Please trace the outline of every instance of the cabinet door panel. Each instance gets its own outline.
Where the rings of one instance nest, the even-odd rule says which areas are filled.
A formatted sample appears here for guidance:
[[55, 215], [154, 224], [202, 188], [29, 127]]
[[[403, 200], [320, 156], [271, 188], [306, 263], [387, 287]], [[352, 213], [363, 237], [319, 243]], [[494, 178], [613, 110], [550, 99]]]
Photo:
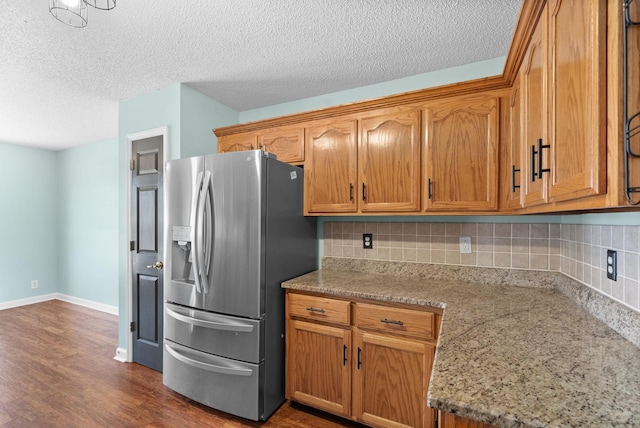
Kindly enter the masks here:
[[[549, 144], [546, 140], [546, 74], [545, 70], [546, 64], [546, 9], [539, 21], [528, 48], [521, 71], [522, 105], [522, 133], [523, 137], [522, 146], [521, 171], [523, 175], [524, 193], [524, 202], [527, 207], [546, 203], [546, 194], [548, 174], [544, 174], [542, 179], [535, 177], [536, 167], [536, 155], [532, 154], [532, 146], [537, 151], [537, 141], [543, 138], [543, 144]], [[543, 150], [543, 163], [548, 166], [548, 150]]]
[[350, 416], [351, 389], [351, 364], [350, 360], [351, 338], [350, 330], [316, 324], [302, 321], [290, 320], [288, 332], [290, 345], [287, 349], [287, 378], [288, 398], [326, 411], [346, 417]]
[[497, 210], [498, 178], [498, 102], [495, 97], [478, 100], [463, 100], [459, 102], [436, 105], [425, 110], [426, 136], [425, 168], [426, 174], [425, 192], [426, 208], [438, 210]]
[[358, 147], [358, 170], [361, 185], [359, 191], [361, 212], [419, 211], [420, 205], [420, 119], [418, 110], [409, 112], [390, 114], [361, 120], [361, 135]]
[[506, 165], [501, 167], [503, 171], [506, 175], [506, 179], [502, 181], [506, 194], [506, 208], [522, 208], [521, 194], [522, 184], [525, 178], [522, 163], [522, 145], [521, 106], [522, 91], [520, 85], [520, 79], [516, 79], [512, 91], [509, 101], [508, 124], [508, 132], [506, 144]]
[[432, 427], [435, 411], [426, 406], [426, 396], [433, 359], [434, 346], [425, 343], [361, 332], [357, 332], [354, 362], [356, 366], [354, 377], [354, 416], [365, 423], [373, 426], [394, 427]]
[[440, 411], [439, 414], [440, 428], [496, 428], [492, 425], [472, 420], [465, 418], [452, 414]]
[[241, 151], [250, 150], [254, 150], [258, 148], [257, 142], [258, 138], [256, 134], [246, 133], [248, 134], [237, 134], [219, 137], [218, 140], [218, 153]]
[[305, 213], [356, 212], [357, 207], [356, 202], [356, 121], [346, 121], [333, 123], [326, 125], [307, 128], [305, 138], [306, 142], [305, 185]]
[[606, 2], [599, 0], [554, 0], [549, 3], [550, 43], [549, 97], [551, 101], [550, 141], [552, 145], [551, 180], [549, 187], [549, 201], [559, 201], [601, 193], [606, 190], [606, 109], [605, 62], [606, 54]]
[[278, 160], [289, 163], [296, 162], [300, 162], [304, 161], [304, 128], [300, 127], [294, 127], [290, 128], [280, 128], [264, 131], [259, 138], [259, 148], [267, 152], [275, 154]]

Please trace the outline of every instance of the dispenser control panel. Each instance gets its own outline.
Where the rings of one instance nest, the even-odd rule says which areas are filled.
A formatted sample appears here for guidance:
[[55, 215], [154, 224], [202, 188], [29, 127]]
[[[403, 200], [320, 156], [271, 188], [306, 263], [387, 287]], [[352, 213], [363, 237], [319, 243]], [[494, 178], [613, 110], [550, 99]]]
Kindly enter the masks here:
[[187, 242], [191, 241], [191, 227], [189, 226], [173, 226], [173, 231], [172, 229], [173, 237], [173, 241], [176, 241]]

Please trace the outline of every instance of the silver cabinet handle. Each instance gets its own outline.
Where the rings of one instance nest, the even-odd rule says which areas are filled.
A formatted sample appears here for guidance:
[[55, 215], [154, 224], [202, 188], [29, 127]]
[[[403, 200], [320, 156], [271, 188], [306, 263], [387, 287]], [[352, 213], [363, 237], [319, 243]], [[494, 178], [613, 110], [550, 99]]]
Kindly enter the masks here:
[[162, 270], [164, 265], [163, 264], [161, 261], [157, 261], [155, 264], [151, 265], [147, 265], [147, 268], [154, 268], [158, 270]]
[[392, 324], [396, 325], [403, 326], [404, 323], [402, 321], [398, 320], [389, 320], [385, 318], [379, 321], [386, 324]]
[[306, 309], [307, 311], [319, 313], [324, 314], [325, 312], [325, 310], [321, 308], [319, 308], [307, 307]]

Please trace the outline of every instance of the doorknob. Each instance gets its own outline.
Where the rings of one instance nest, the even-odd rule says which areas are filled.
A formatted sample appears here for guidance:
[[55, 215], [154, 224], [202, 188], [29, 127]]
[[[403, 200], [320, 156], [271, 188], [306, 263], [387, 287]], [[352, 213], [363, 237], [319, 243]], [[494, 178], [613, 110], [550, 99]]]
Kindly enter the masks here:
[[164, 269], [163, 268], [163, 263], [161, 261], [157, 261], [156, 263], [152, 265], [148, 265], [147, 268], [154, 268], [158, 270]]

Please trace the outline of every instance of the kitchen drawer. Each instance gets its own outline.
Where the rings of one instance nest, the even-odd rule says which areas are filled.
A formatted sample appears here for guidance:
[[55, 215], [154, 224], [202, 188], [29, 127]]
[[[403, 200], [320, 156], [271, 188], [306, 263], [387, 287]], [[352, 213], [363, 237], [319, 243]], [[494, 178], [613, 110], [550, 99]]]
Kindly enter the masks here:
[[350, 325], [350, 302], [346, 301], [322, 297], [305, 295], [292, 293], [288, 293], [288, 300], [289, 316], [344, 325]]
[[208, 312], [172, 304], [165, 302], [164, 332], [165, 338], [173, 342], [208, 353], [237, 360], [245, 361], [257, 364], [264, 360], [264, 345], [260, 339], [261, 333], [264, 329], [264, 321], [236, 317]]
[[163, 356], [163, 384], [174, 391], [200, 403], [231, 414], [258, 421], [263, 413], [263, 404], [260, 397], [261, 393], [260, 379], [264, 377], [265, 363], [255, 364], [220, 357], [203, 352], [165, 340]]
[[359, 303], [355, 305], [355, 324], [359, 329], [374, 330], [416, 337], [423, 339], [435, 339], [435, 314], [430, 312], [425, 312], [399, 308]]

